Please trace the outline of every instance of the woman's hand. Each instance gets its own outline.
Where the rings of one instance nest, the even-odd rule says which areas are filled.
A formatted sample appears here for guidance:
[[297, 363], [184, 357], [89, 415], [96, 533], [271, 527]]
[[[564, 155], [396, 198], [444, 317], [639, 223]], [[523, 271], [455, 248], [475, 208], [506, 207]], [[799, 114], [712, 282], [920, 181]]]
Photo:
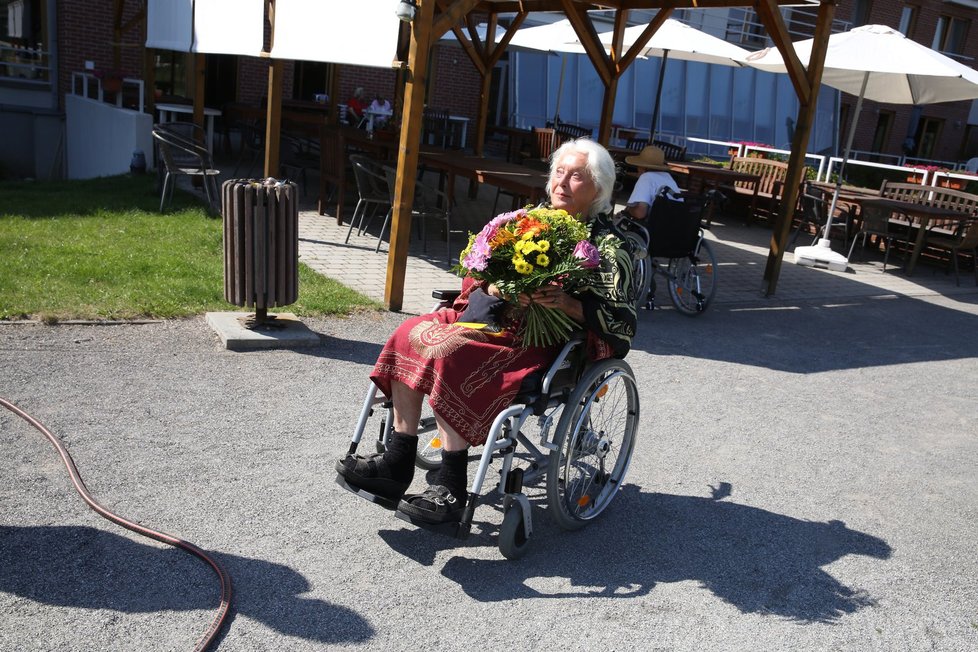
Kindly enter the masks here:
[[579, 323], [584, 323], [583, 305], [580, 301], [564, 291], [559, 285], [547, 285], [540, 288], [531, 294], [519, 294], [519, 303], [525, 307], [533, 303], [549, 308], [560, 310]]

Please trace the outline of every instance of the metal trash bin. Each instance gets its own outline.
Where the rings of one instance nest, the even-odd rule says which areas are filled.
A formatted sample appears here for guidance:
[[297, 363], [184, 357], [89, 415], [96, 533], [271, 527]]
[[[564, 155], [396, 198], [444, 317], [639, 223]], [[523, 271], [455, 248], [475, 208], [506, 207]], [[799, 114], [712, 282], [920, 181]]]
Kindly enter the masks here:
[[269, 178], [264, 180], [232, 179], [222, 184], [222, 206], [224, 242], [224, 299], [234, 305], [255, 308], [255, 314], [241, 321], [249, 328], [275, 327], [274, 316], [268, 316], [268, 308], [283, 306], [295, 302], [298, 294], [298, 191], [296, 183]]

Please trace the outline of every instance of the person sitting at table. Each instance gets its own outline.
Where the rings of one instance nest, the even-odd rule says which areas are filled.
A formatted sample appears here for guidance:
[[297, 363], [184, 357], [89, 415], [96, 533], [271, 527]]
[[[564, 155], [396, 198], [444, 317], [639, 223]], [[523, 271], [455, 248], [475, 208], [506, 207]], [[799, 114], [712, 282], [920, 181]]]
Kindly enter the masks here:
[[357, 87], [354, 92], [352, 97], [347, 102], [347, 123], [355, 127], [359, 125], [364, 116], [364, 112], [367, 107], [364, 97], [364, 89], [361, 87]]
[[373, 114], [373, 124], [374, 128], [380, 128], [385, 126], [393, 113], [390, 101], [377, 94], [367, 110]]
[[664, 151], [654, 146], [645, 146], [639, 155], [626, 156], [625, 162], [639, 169], [641, 173], [627, 202], [625, 212], [634, 219], [645, 219], [655, 198], [663, 188], [668, 188], [677, 195], [681, 192], [676, 182], [668, 172], [669, 168], [665, 163]]

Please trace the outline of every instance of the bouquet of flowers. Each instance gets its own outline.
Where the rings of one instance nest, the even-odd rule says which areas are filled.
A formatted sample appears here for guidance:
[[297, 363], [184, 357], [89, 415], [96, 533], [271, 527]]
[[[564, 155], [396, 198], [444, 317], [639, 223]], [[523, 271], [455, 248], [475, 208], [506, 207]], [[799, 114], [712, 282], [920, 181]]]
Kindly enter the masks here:
[[[572, 288], [584, 282], [600, 265], [602, 255], [612, 255], [617, 243], [602, 240], [601, 249], [610, 248], [604, 253], [588, 240], [589, 226], [561, 209], [533, 208], [504, 213], [494, 218], [477, 234], [470, 234], [468, 245], [460, 254], [460, 264], [456, 269], [460, 275], [467, 275], [493, 283], [512, 301], [521, 293], [531, 293], [544, 285], [557, 284], [564, 288]], [[523, 322], [518, 334], [527, 346], [547, 346], [566, 341], [572, 331], [581, 327], [562, 311], [531, 303], [526, 309]]]

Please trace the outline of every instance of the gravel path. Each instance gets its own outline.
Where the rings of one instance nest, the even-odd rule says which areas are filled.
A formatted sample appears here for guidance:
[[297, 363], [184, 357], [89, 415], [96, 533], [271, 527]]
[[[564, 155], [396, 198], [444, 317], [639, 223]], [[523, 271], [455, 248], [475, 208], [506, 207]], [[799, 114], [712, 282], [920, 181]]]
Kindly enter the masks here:
[[[496, 547], [499, 501], [479, 505], [472, 537], [461, 542], [419, 531], [335, 486], [332, 464], [347, 446], [378, 347], [402, 316], [387, 314], [303, 321], [322, 336], [321, 346], [303, 350], [236, 353], [224, 350], [203, 319], [120, 326], [0, 325], [0, 394], [37, 418], [65, 442], [95, 498], [125, 517], [189, 540], [216, 555], [232, 574], [235, 590], [232, 618], [219, 642], [222, 650], [428, 649], [755, 650], [978, 650], [978, 487], [974, 460], [978, 459], [978, 293], [954, 297], [858, 299], [845, 303], [719, 305], [695, 320], [666, 309], [642, 314], [641, 333], [628, 359], [638, 375], [642, 402], [642, 432], [625, 489], [599, 521], [573, 534], [552, 526], [539, 488], [529, 487], [536, 529], [532, 552], [519, 562], [505, 561]], [[219, 588], [210, 570], [195, 558], [127, 532], [99, 518], [78, 499], [52, 447], [23, 421], [0, 409], [0, 650], [190, 650], [212, 617]]]

